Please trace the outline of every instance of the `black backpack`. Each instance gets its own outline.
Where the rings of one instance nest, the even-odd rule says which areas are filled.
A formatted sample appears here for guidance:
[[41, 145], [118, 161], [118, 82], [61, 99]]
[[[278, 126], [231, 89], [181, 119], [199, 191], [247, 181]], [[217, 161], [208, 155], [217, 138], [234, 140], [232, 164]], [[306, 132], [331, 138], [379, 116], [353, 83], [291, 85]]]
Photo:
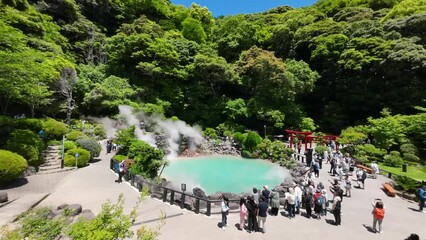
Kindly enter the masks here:
[[341, 210], [341, 201], [337, 201], [336, 205], [334, 209], [335, 212], [340, 212]]

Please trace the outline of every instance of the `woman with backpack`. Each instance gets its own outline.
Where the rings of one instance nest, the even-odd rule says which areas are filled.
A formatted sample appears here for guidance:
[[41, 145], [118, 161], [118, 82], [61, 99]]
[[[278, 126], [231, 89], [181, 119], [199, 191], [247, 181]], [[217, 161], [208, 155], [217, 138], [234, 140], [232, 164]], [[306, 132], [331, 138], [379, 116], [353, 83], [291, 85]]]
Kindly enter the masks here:
[[[375, 199], [372, 204], [374, 208], [372, 212], [373, 216], [373, 229], [374, 231], [379, 233], [380, 235], [382, 228], [382, 222], [384, 218], [385, 211], [384, 210], [384, 205], [381, 199]], [[378, 231], [376, 228], [377, 222], [378, 224]]]
[[334, 197], [332, 206], [331, 210], [333, 213], [335, 220], [335, 225], [338, 226], [341, 224], [341, 200], [340, 196], [336, 195]]

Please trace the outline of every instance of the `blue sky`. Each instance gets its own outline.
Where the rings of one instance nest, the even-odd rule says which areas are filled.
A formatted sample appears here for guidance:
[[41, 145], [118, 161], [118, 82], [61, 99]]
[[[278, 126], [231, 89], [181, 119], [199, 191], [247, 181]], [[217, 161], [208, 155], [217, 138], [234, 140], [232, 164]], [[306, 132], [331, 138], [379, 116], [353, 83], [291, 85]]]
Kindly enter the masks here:
[[312, 5], [317, 0], [171, 0], [172, 4], [177, 4], [184, 5], [188, 7], [194, 2], [202, 6], [206, 6], [212, 13], [216, 17], [222, 15], [233, 15], [243, 13], [253, 13], [262, 12], [278, 6], [287, 5], [293, 7], [299, 7]]

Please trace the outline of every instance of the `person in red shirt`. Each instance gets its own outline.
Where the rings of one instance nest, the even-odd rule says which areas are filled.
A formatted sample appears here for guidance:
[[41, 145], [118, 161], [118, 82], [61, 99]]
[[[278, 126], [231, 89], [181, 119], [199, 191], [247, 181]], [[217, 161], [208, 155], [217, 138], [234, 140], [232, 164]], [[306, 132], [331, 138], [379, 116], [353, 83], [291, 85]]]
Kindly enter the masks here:
[[[372, 212], [373, 218], [373, 229], [374, 231], [379, 233], [379, 235], [382, 231], [382, 222], [384, 218], [385, 211], [384, 209], [384, 205], [381, 199], [375, 199], [372, 204], [374, 208]], [[378, 224], [378, 231], [376, 228], [377, 222]]]
[[[321, 194], [321, 190], [317, 189], [316, 192], [313, 197], [314, 201], [314, 211], [317, 215], [317, 219], [321, 219], [321, 215], [323, 204], [325, 203], [325, 199], [323, 195]], [[320, 199], [322, 200], [319, 200]]]

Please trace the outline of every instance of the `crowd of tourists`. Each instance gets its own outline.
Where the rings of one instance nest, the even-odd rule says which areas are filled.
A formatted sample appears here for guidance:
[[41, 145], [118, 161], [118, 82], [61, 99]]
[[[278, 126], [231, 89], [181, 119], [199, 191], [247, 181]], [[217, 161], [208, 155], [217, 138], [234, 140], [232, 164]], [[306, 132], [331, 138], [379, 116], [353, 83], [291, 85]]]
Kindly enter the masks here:
[[[280, 199], [285, 199], [282, 215], [292, 219], [300, 215], [305, 217], [319, 220], [330, 212], [334, 218], [334, 225], [338, 226], [342, 224], [342, 213], [343, 199], [351, 197], [352, 182], [348, 177], [352, 176], [356, 178], [357, 188], [364, 189], [367, 176], [367, 172], [360, 168], [356, 168], [355, 161], [351, 158], [349, 154], [344, 155], [338, 151], [334, 151], [332, 154], [326, 153], [322, 156], [314, 154], [310, 170], [307, 174], [304, 181], [299, 184], [294, 184], [287, 189], [284, 194], [280, 193], [277, 188], [270, 189], [266, 184], [261, 191], [254, 187], [252, 192], [248, 197], [240, 199], [240, 215], [239, 230], [249, 232], [266, 232], [266, 222], [267, 216], [278, 216], [280, 205]], [[382, 233], [382, 225], [385, 215], [385, 209], [384, 202], [380, 199], [375, 199], [372, 204], [373, 209], [371, 213], [373, 218], [372, 231], [376, 233]], [[330, 175], [334, 177], [330, 181], [329, 193], [322, 182], [315, 183], [319, 178], [319, 171], [323, 166], [323, 160], [330, 165]], [[227, 197], [223, 197], [222, 206], [222, 229], [225, 230], [227, 223], [227, 214], [229, 210]], [[426, 185], [418, 190], [420, 202], [420, 211], [423, 211], [426, 195]], [[371, 178], [375, 179], [380, 170], [374, 161], [371, 167], [372, 171], [373, 169]], [[417, 234], [412, 234], [408, 239], [416, 239]]]

